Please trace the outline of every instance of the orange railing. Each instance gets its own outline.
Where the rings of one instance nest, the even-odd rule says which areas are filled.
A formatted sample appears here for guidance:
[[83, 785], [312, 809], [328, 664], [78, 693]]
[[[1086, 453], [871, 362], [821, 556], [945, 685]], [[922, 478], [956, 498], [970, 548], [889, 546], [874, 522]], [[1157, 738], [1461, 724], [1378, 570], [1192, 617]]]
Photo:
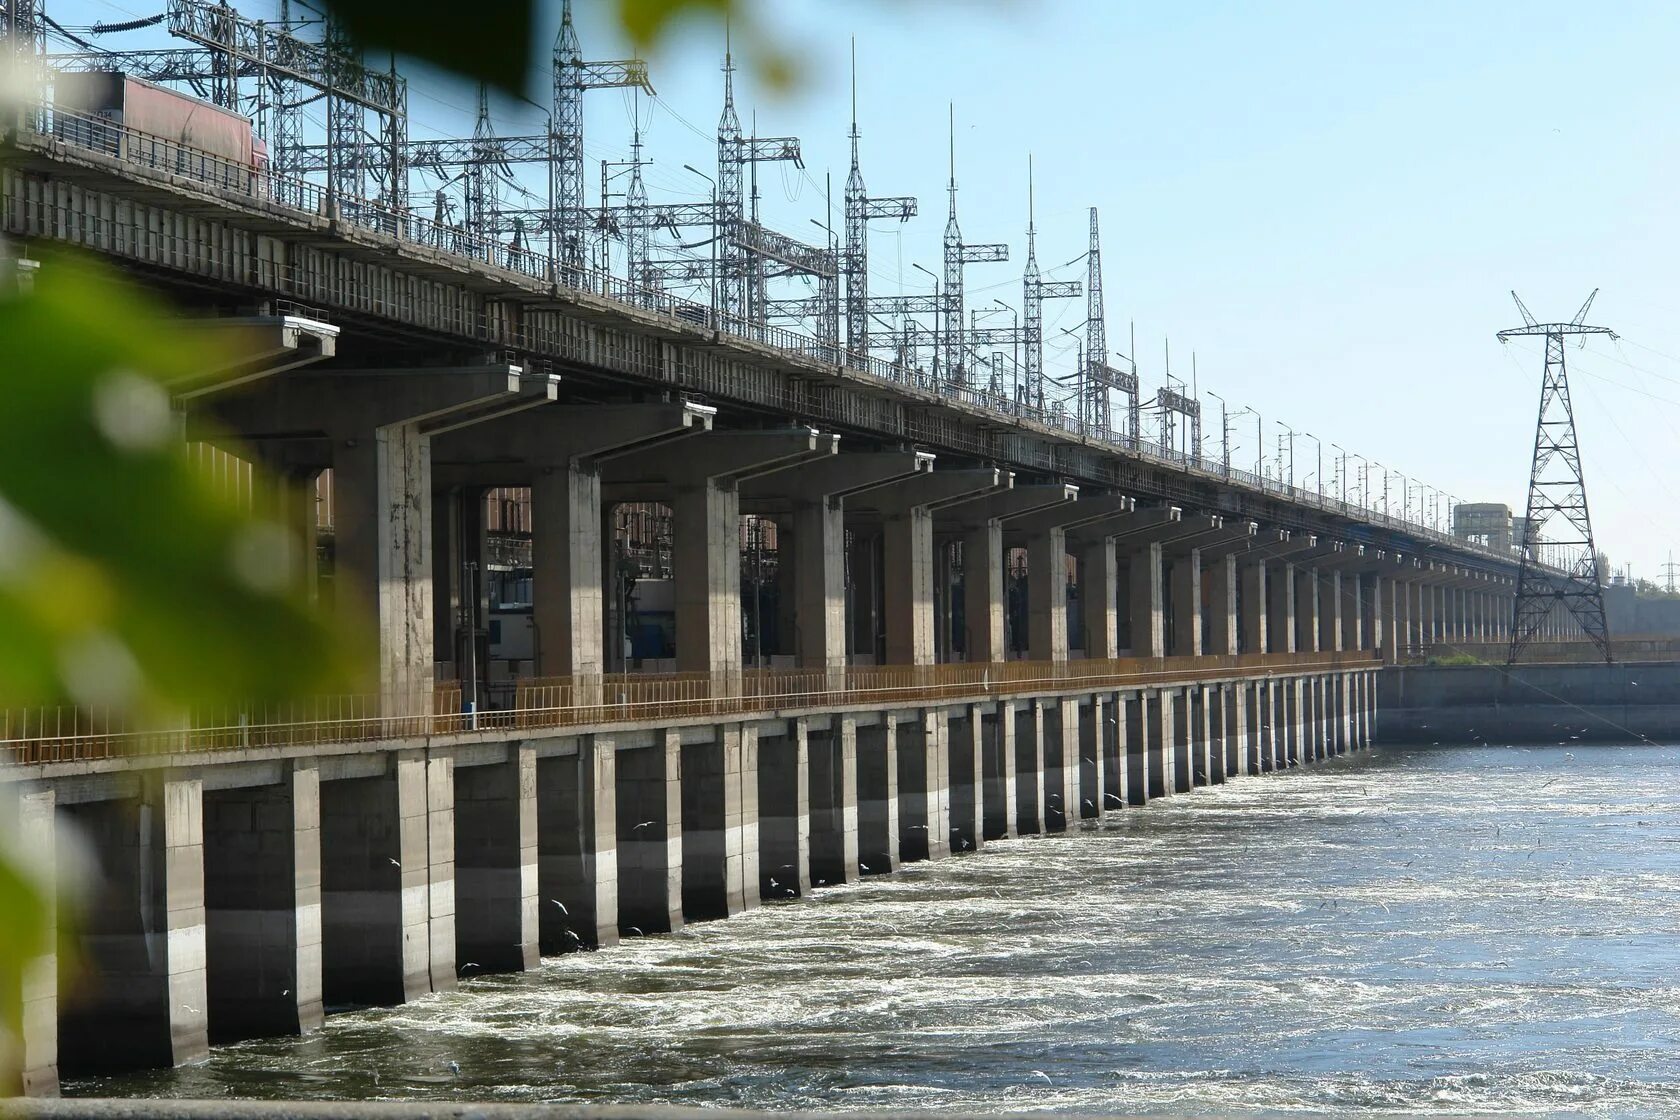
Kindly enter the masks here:
[[518, 681], [511, 708], [467, 714], [462, 711], [462, 690], [456, 682], [437, 686], [430, 697], [346, 696], [270, 705], [198, 710], [168, 726], [136, 727], [109, 713], [70, 706], [0, 711], [0, 743], [15, 764], [94, 760], [132, 753], [168, 753], [321, 746], [460, 733], [617, 725], [699, 717], [776, 713], [827, 707], [900, 707], [936, 703], [977, 702], [1009, 697], [1159, 686], [1208, 680], [1376, 668], [1381, 661], [1369, 651], [1354, 652], [945, 664], [928, 666], [855, 666], [842, 669], [751, 669], [733, 673], [611, 674], [596, 678], [534, 678]]

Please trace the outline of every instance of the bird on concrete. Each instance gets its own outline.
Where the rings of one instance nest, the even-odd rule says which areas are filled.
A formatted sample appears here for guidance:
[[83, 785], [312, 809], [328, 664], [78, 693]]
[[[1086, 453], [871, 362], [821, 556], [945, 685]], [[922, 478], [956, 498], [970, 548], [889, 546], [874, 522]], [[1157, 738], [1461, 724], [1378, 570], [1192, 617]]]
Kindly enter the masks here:
[[452, 1060], [448, 1063], [448, 1067], [452, 1075], [456, 1077], [460, 1077], [460, 1067], [458, 1062]]

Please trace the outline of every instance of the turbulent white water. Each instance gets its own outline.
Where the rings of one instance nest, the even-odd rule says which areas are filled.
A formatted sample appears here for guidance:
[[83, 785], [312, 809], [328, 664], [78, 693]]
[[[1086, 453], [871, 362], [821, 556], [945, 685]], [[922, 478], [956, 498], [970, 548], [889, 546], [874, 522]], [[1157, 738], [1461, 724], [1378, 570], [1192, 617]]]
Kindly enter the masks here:
[[1043, 1109], [1210, 1115], [1680, 1115], [1680, 795], [1676, 748], [1473, 748], [1379, 752], [1175, 797], [1057, 837], [1016, 841], [670, 935], [631, 939], [617, 949], [548, 960], [534, 973], [469, 981], [459, 991], [398, 1008], [334, 1015], [319, 1035], [221, 1048], [196, 1068], [73, 1083], [69, 1091], [106, 1094], [644, 1102], [826, 1108]]

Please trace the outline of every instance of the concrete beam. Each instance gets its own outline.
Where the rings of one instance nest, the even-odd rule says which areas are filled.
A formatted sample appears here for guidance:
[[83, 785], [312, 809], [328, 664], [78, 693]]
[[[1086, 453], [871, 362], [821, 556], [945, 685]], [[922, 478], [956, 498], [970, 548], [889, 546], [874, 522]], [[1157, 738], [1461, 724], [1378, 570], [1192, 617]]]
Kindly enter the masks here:
[[838, 436], [807, 427], [753, 431], [713, 431], [675, 447], [665, 442], [644, 450], [616, 455], [602, 464], [602, 483], [609, 486], [638, 485], [666, 488], [700, 479], [732, 485], [815, 458], [838, 455]]
[[434, 472], [441, 482], [446, 468], [475, 472], [468, 481], [480, 484], [503, 484], [500, 477], [486, 477], [485, 470], [495, 472], [500, 464], [511, 464], [513, 471], [505, 485], [526, 485], [533, 467], [565, 464], [574, 459], [609, 460], [681, 438], [711, 432], [716, 408], [685, 402], [609, 405], [564, 405], [533, 410], [515, 419], [493, 420], [473, 428], [451, 432], [434, 442]]
[[206, 338], [226, 359], [226, 364], [168, 384], [174, 398], [185, 401], [226, 390], [335, 357], [339, 327], [301, 316], [279, 315], [185, 320], [178, 325], [180, 332]]
[[885, 514], [898, 512], [914, 507], [929, 508], [943, 505], [1012, 485], [1012, 475], [997, 468], [972, 468], [922, 472], [867, 491], [848, 503], [848, 509], [874, 511]]
[[1221, 528], [1223, 519], [1218, 515], [1202, 514], [1185, 515], [1174, 507], [1160, 512], [1179, 515], [1175, 518], [1167, 518], [1154, 525], [1141, 525], [1116, 535], [1121, 548], [1133, 549], [1149, 544], [1160, 544], [1164, 551], [1176, 551], [1174, 546]]
[[938, 505], [936, 517], [941, 522], [950, 522], [961, 528], [972, 528], [994, 520], [999, 521], [1018, 518], [1045, 510], [1057, 510], [1074, 505], [1079, 497], [1079, 487], [1068, 483], [1016, 485], [1012, 483], [1008, 489], [977, 493]]
[[813, 500], [819, 497], [839, 500], [901, 479], [932, 472], [936, 457], [931, 453], [915, 451], [849, 453], [812, 459], [791, 466], [770, 476], [757, 476], [743, 481], [740, 488], [743, 503], [773, 501], [784, 499]]
[[1084, 496], [1076, 502], [1063, 506], [1056, 506], [1007, 520], [1005, 528], [1009, 534], [1039, 535], [1057, 528], [1070, 534], [1084, 526], [1102, 524], [1135, 511], [1135, 500], [1127, 496], [1114, 494]]

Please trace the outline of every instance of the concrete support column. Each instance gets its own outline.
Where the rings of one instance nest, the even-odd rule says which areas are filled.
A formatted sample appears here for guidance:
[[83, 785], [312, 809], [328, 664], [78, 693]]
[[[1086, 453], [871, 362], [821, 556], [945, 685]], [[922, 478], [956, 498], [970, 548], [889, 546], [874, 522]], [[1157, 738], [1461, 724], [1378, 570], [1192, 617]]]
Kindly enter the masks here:
[[1173, 748], [1175, 711], [1170, 690], [1156, 690], [1148, 693], [1146, 711], [1146, 765], [1145, 782], [1146, 798], [1153, 799], [1168, 796], [1174, 791], [1176, 780], [1175, 754]]
[[1238, 596], [1238, 566], [1235, 554], [1223, 553], [1212, 556], [1204, 567], [1208, 590], [1208, 637], [1206, 653], [1213, 655], [1233, 655], [1239, 653], [1237, 608]]
[[1167, 794], [1189, 792], [1195, 786], [1195, 766], [1192, 756], [1193, 732], [1191, 689], [1187, 687], [1176, 687], [1163, 691], [1163, 711], [1170, 714], [1170, 725], [1165, 715], [1163, 720], [1168, 754], [1171, 761], [1172, 780], [1163, 784]]
[[821, 496], [799, 504], [794, 512], [793, 555], [795, 577], [794, 626], [799, 664], [807, 668], [820, 668], [838, 674], [845, 666], [846, 638], [845, 534], [843, 509], [839, 502]]
[[688, 922], [728, 917], [759, 905], [758, 745], [755, 726], [726, 723], [715, 727], [710, 741], [684, 744], [682, 759], [683, 787], [683, 910]]
[[1118, 601], [1119, 567], [1114, 538], [1102, 538], [1088, 544], [1081, 553], [1082, 564], [1080, 590], [1085, 655], [1089, 659], [1116, 659], [1119, 651], [1118, 624]]
[[897, 756], [897, 730], [891, 714], [883, 711], [877, 724], [857, 726], [859, 849], [860, 870], [864, 874], [884, 874], [895, 870], [898, 864], [900, 833], [899, 766]]
[[539, 960], [538, 927], [538, 865], [535, 748], [527, 744], [509, 744], [507, 761], [490, 765], [456, 768], [454, 775], [455, 956], [462, 976], [473, 976], [489, 971], [516, 971], [535, 967]]
[[325, 1003], [389, 1005], [420, 997], [430, 991], [429, 862], [424, 757], [416, 754], [391, 756], [384, 772], [320, 783], [321, 913], [322, 992]]
[[894, 665], [922, 665], [934, 663], [933, 520], [926, 506], [904, 506], [883, 519], [884, 553], [884, 617], [886, 632], [886, 661]]
[[734, 695], [739, 692], [742, 664], [742, 631], [738, 492], [733, 485], [702, 477], [697, 484], [678, 486], [672, 500], [674, 542], [673, 582], [677, 671], [703, 673], [711, 676], [713, 695]]
[[1017, 835], [1030, 835], [1044, 832], [1045, 779], [1045, 732], [1044, 701], [1035, 699], [1023, 702], [1014, 709], [1015, 719], [1016, 797], [1015, 807]]
[[917, 712], [913, 718], [897, 723], [897, 747], [899, 808], [898, 854], [903, 862], [941, 858], [950, 855], [950, 823], [949, 728], [943, 710], [928, 709]]
[[999, 700], [993, 715], [985, 722], [983, 747], [986, 779], [984, 796], [985, 840], [1012, 839], [1019, 835], [1017, 824], [1018, 780], [1016, 745], [1017, 721], [1014, 702]]
[[539, 931], [541, 952], [549, 954], [616, 945], [618, 940], [617, 753], [615, 741], [607, 735], [584, 735], [577, 739], [574, 753], [537, 759]]
[[1363, 598], [1363, 637], [1362, 648], [1374, 651], [1383, 656], [1388, 656], [1393, 628], [1392, 595], [1393, 580], [1377, 573], [1369, 575]]
[[854, 716], [834, 715], [826, 731], [811, 731], [808, 739], [811, 816], [811, 878], [815, 886], [839, 885], [857, 879], [859, 872], [858, 738]]
[[949, 845], [952, 852], [974, 851], [982, 845], [985, 837], [985, 795], [986, 773], [984, 713], [981, 705], [972, 705], [951, 713], [948, 723], [950, 802]]
[[1001, 522], [988, 518], [971, 527], [963, 535], [963, 580], [966, 657], [968, 661], [986, 663], [1006, 660], [1004, 629], [1003, 552]]
[[56, 887], [59, 875], [56, 793], [53, 788], [31, 788], [19, 785], [0, 791], [0, 828], [12, 857], [28, 863], [25, 869], [43, 886], [45, 952], [26, 961], [12, 961], [8, 967], [17, 967], [18, 990], [14, 993], [21, 1016], [18, 1035], [9, 1038], [9, 1028], [0, 1028], [0, 1096], [51, 1097], [59, 1093], [59, 1027], [58, 904]]
[[1130, 758], [1132, 738], [1129, 723], [1131, 714], [1137, 707], [1135, 694], [1115, 693], [1112, 698], [1113, 712], [1106, 724], [1105, 746], [1108, 756], [1105, 766], [1104, 792], [1101, 800], [1107, 810], [1122, 810], [1129, 805], [1133, 785]]
[[1043, 725], [1044, 743], [1044, 782], [1045, 790], [1044, 821], [1045, 831], [1067, 831], [1081, 816], [1080, 784], [1080, 711], [1077, 699], [1069, 699], [1047, 701], [1044, 707]]
[[[1336, 652], [1343, 649], [1344, 604], [1343, 599], [1343, 577], [1341, 571], [1332, 567], [1319, 570], [1317, 585], [1319, 596], [1319, 627], [1317, 648], [1322, 651]], [[1358, 619], [1355, 611], [1353, 618]]]
[[1125, 796], [1129, 805], [1139, 806], [1147, 804], [1151, 789], [1151, 754], [1158, 745], [1158, 716], [1151, 711], [1157, 698], [1147, 690], [1141, 690], [1129, 698], [1125, 704], [1127, 751], [1125, 762], [1126, 786]]
[[1432, 645], [1440, 641], [1440, 589], [1436, 584], [1425, 582], [1419, 585], [1421, 603], [1420, 612], [1419, 643], [1425, 645]]
[[1068, 659], [1066, 546], [1064, 528], [1053, 526], [1031, 536], [1028, 541], [1028, 655], [1030, 660], [1060, 662]]
[[1128, 572], [1128, 602], [1131, 654], [1135, 657], [1158, 657], [1166, 655], [1163, 610], [1163, 551], [1160, 542], [1152, 542], [1136, 548], [1129, 553]]
[[455, 884], [455, 819], [454, 762], [451, 756], [425, 758], [425, 796], [423, 825], [426, 839], [425, 886], [428, 954], [427, 967], [431, 992], [453, 990], [457, 980]]
[[761, 729], [758, 735], [759, 865], [758, 882], [744, 884], [748, 891], [756, 890], [765, 901], [808, 895], [810, 891], [811, 825], [810, 735], [808, 718], [787, 720], [782, 734], [772, 735]]
[[[651, 746], [615, 751], [615, 832], [618, 875], [618, 920], [621, 933], [632, 927], [645, 933], [668, 932], [683, 927], [683, 847], [682, 754], [680, 733], [675, 727], [656, 731]], [[541, 906], [553, 908], [546, 900], [540, 900]]]
[[204, 796], [206, 974], [210, 1039], [217, 1042], [309, 1032], [323, 1023], [320, 793], [319, 770], [312, 760], [293, 763], [277, 784], [208, 791]]
[[155, 782], [153, 804], [157, 807], [153, 836], [162, 858], [161, 895], [157, 899], [162, 918], [157, 927], [164, 962], [165, 992], [168, 1002], [164, 1012], [172, 1064], [178, 1065], [200, 1059], [208, 1054], [208, 992], [206, 964], [203, 833], [203, 783], [201, 779], [165, 777]]
[[1268, 642], [1267, 651], [1273, 653], [1294, 653], [1297, 649], [1296, 602], [1297, 574], [1295, 565], [1287, 562], [1277, 562], [1267, 576], [1268, 612], [1267, 624]]
[[1295, 566], [1295, 593], [1296, 631], [1295, 652], [1315, 652], [1319, 649], [1320, 631], [1319, 627], [1320, 607], [1320, 572], [1316, 567], [1309, 565]]
[[1194, 784], [1209, 785], [1222, 783], [1224, 778], [1222, 732], [1222, 717], [1216, 712], [1217, 688], [1206, 685], [1195, 685], [1190, 688], [1192, 758], [1199, 771], [1195, 776]]
[[1265, 562], [1252, 561], [1239, 565], [1241, 612], [1241, 652], [1248, 655], [1268, 652], [1268, 618], [1271, 596], [1268, 584], [1269, 567]]
[[1202, 651], [1202, 600], [1201, 551], [1196, 548], [1190, 548], [1172, 557], [1171, 564], [1173, 626], [1173, 647], [1170, 652], [1175, 656], [1200, 656]]
[[1338, 598], [1340, 610], [1340, 635], [1338, 649], [1348, 651], [1357, 651], [1364, 648], [1364, 617], [1363, 586], [1364, 577], [1361, 573], [1350, 572], [1340, 576], [1340, 594]]
[[1254, 681], [1251, 687], [1252, 699], [1251, 733], [1256, 747], [1257, 772], [1268, 773], [1279, 768], [1279, 727], [1277, 690], [1273, 681], [1266, 679]]
[[533, 621], [540, 638], [536, 656], [538, 675], [578, 677], [586, 690], [603, 671], [604, 605], [603, 551], [600, 474], [591, 466], [575, 464], [537, 471], [530, 486], [532, 507]]
[[1089, 711], [1082, 716], [1079, 723], [1077, 777], [1076, 785], [1078, 816], [1085, 819], [1099, 818], [1108, 806], [1105, 796], [1109, 752], [1105, 741], [1111, 733], [1108, 729], [1113, 718], [1113, 704], [1110, 695], [1098, 693], [1091, 697]]
[[1226, 727], [1228, 736], [1227, 759], [1227, 774], [1233, 776], [1250, 776], [1258, 772], [1250, 737], [1251, 728], [1249, 695], [1252, 691], [1251, 682], [1239, 681], [1228, 686], [1226, 702]]

